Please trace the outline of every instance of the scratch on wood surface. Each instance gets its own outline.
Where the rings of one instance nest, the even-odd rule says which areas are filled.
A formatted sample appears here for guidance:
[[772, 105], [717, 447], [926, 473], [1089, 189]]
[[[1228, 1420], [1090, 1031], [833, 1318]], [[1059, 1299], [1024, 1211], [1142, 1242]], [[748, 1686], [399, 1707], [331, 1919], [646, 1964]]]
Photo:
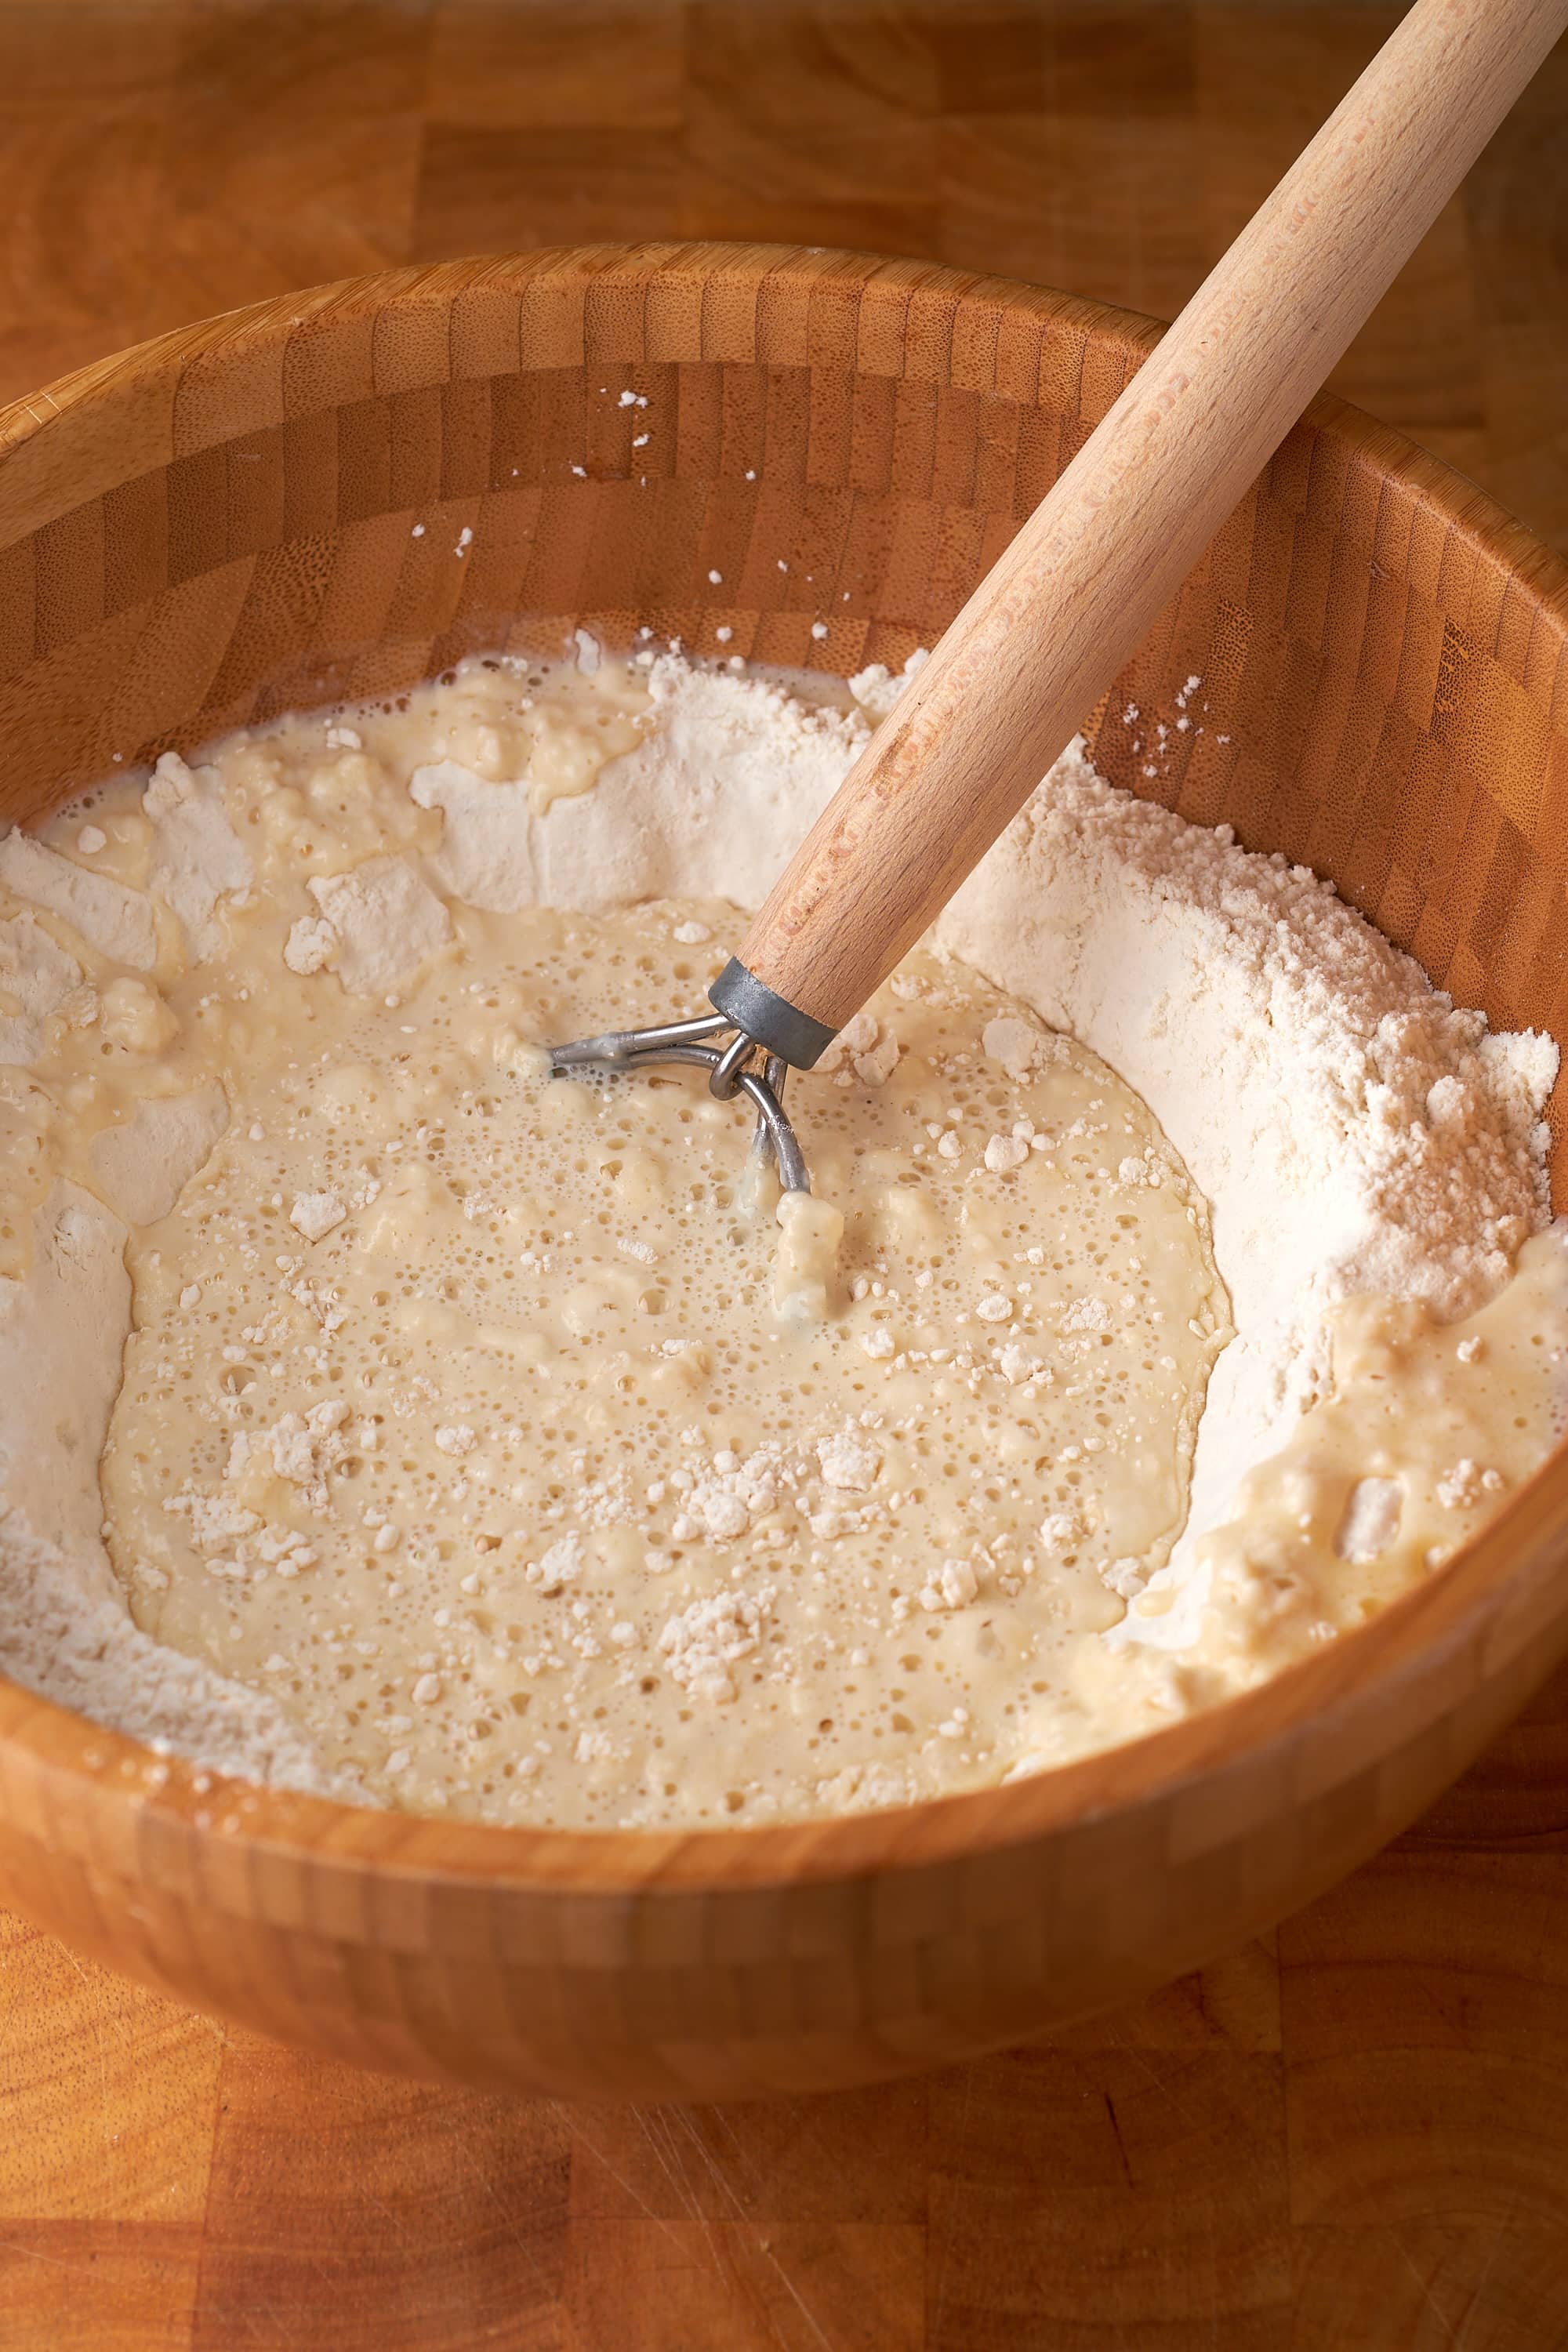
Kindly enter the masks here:
[[1416, 2281], [1424, 2301], [1443, 2329], [1445, 2340], [1451, 2347], [1457, 2346], [1458, 2340], [1448, 2320], [1433, 2294], [1427, 2279], [1406, 2247], [1395, 2237], [1395, 2242], [1402, 2259]]
[[[666, 2219], [658, 2214], [637, 2188], [614, 2164], [591, 2137], [580, 2118], [567, 2103], [556, 2102], [553, 2109], [563, 2123], [572, 2139], [581, 2144], [646, 2217], [668, 2237], [673, 2238], [674, 2233]], [[634, 2107], [630, 2112], [636, 2118], [641, 2112]]]
[[1101, 2094], [1106, 2113], [1116, 2145], [1125, 2182], [1130, 2189], [1135, 2187], [1134, 2178], [1112, 2097], [1108, 2092]]

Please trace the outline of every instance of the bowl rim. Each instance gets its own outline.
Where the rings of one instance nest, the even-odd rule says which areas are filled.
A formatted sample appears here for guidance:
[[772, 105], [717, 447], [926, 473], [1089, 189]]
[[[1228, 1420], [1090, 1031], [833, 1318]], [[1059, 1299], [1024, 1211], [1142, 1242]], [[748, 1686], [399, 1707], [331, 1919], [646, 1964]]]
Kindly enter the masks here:
[[[24, 1791], [58, 1824], [89, 1788], [102, 1805], [298, 1864], [491, 1891], [611, 1898], [776, 1888], [880, 1876], [984, 1856], [1173, 1801], [1228, 1773], [1247, 1814], [1261, 1813], [1282, 1785], [1300, 1794], [1310, 1748], [1383, 1750], [1366, 1730], [1425, 1683], [1449, 1681], [1478, 1657], [1493, 1672], [1524, 1649], [1549, 1616], [1549, 1594], [1568, 1540], [1568, 1444], [1561, 1444], [1490, 1523], [1433, 1576], [1363, 1624], [1252, 1687], [1160, 1729], [1025, 1778], [909, 1804], [800, 1820], [698, 1828], [556, 1829], [409, 1814], [258, 1783], [153, 1749], [0, 1675], [0, 1808]], [[202, 353], [227, 364], [330, 315], [380, 315], [392, 303], [445, 307], [479, 289], [515, 292], [535, 278], [699, 278], [884, 285], [951, 303], [984, 300], [1147, 352], [1164, 331], [1161, 321], [1084, 297], [912, 258], [785, 245], [657, 242], [549, 247], [369, 273], [245, 306], [110, 354], [0, 408], [0, 476], [34, 443], [44, 458], [16, 507], [0, 492], [0, 538], [18, 537], [112, 486], [112, 436], [105, 436], [103, 484], [62, 498], [47, 444], [72, 415], [102, 402], [117, 407]], [[1478, 486], [1404, 435], [1330, 393], [1310, 403], [1302, 421], [1391, 476], [1483, 557], [1510, 573], [1568, 646], [1568, 565]]]

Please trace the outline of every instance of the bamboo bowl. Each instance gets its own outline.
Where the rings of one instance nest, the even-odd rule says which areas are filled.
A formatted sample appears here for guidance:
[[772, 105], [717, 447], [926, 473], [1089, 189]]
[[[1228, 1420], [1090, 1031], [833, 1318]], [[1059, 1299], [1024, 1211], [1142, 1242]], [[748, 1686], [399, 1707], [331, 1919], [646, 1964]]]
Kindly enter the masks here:
[[[546, 644], [583, 619], [616, 638], [645, 621], [700, 654], [718, 649], [846, 671], [930, 643], [1135, 369], [1159, 331], [1149, 321], [1036, 289], [855, 255], [717, 246], [588, 248], [385, 274], [238, 311], [89, 368], [0, 415], [0, 817], [28, 817], [97, 775], [289, 707], [404, 688], [474, 650]], [[364, 1811], [170, 1769], [161, 1785], [137, 1746], [0, 1682], [0, 1895], [79, 1948], [197, 2006], [372, 2066], [552, 2093], [700, 2098], [845, 2087], [1007, 2043], [1138, 1994], [1233, 1945], [1317, 1894], [1405, 1824], [1499, 1729], [1568, 1645], [1568, 1454], [1560, 1454], [1467, 1552], [1378, 1620], [1243, 1698], [1122, 1748], [1010, 1787], [837, 1822], [687, 1834], [525, 1832]], [[1325, 398], [1226, 528], [1089, 727], [1102, 772], [1321, 869], [1460, 1000], [1568, 1038], [1568, 572], [1471, 487], [1388, 430]], [[1196, 672], [1212, 714], [1151, 788], [1116, 718], [1129, 696], [1152, 713]]]

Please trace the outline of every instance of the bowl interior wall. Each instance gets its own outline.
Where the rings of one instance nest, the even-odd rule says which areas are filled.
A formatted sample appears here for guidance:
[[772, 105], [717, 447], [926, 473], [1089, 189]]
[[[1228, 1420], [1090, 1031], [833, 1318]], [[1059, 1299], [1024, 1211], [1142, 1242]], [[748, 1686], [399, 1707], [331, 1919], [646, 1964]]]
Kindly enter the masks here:
[[[0, 816], [33, 814], [83, 781], [288, 708], [395, 691], [473, 651], [559, 646], [580, 618], [624, 638], [644, 625], [695, 652], [850, 671], [931, 643], [1134, 372], [1157, 332], [1148, 322], [1058, 297], [910, 266], [726, 248], [727, 268], [698, 284], [690, 249], [617, 251], [409, 274], [400, 294], [341, 288], [166, 339], [134, 363], [68, 380], [43, 430], [14, 410], [0, 495]], [[1337, 403], [1322, 403], [1291, 436], [1087, 726], [1101, 772], [1136, 792], [1326, 873], [1440, 984], [1494, 1020], [1568, 1032], [1568, 917], [1562, 876], [1568, 799], [1568, 599], [1543, 553], [1447, 470]]]

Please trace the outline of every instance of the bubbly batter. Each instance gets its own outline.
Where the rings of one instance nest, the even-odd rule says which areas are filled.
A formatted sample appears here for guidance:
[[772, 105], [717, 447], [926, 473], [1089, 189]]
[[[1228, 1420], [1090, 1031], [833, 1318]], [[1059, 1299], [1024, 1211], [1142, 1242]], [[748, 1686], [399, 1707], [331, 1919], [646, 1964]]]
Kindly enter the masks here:
[[[105, 786], [41, 831], [1, 843], [0, 1054], [0, 1274], [26, 1276], [39, 1220], [75, 1185], [125, 1220], [134, 1314], [100, 1469], [109, 1555], [142, 1629], [276, 1703], [340, 1785], [409, 1808], [573, 1824], [746, 1820], [910, 1799], [994, 1780], [1108, 1744], [1268, 1673], [1428, 1572], [1541, 1458], [1557, 1433], [1568, 1283], [1555, 1238], [1531, 1244], [1525, 1276], [1463, 1326], [1386, 1298], [1336, 1308], [1332, 1389], [1242, 1489], [1240, 1516], [1198, 1538], [1194, 1573], [1172, 1577], [1209, 1370], [1231, 1334], [1205, 1204], [1148, 1109], [1103, 1062], [952, 957], [917, 951], [844, 1034], [795, 1102], [816, 1197], [784, 1201], [749, 1155], [746, 1121], [685, 1072], [595, 1082], [550, 1078], [542, 1043], [698, 1007], [744, 923], [729, 902], [664, 898], [616, 906], [614, 839], [599, 911], [552, 909], [547, 817], [643, 759], [657, 724], [666, 761], [712, 765], [711, 747], [653, 709], [642, 667], [584, 651], [574, 666], [476, 665], [392, 708], [279, 722], [141, 782]], [[823, 686], [788, 719], [806, 793], [846, 765], [858, 714]]]
[[771, 1205], [747, 1213], [747, 1125], [683, 1073], [598, 1084], [548, 1077], [533, 1041], [625, 1024], [641, 1005], [698, 1002], [737, 919], [721, 906], [661, 903], [604, 919], [468, 915], [393, 1005], [321, 974], [272, 973], [257, 1006], [215, 1024], [237, 1115], [172, 1213], [139, 1237], [135, 1328], [102, 1468], [112, 1555], [147, 1630], [275, 1693], [378, 1794], [416, 1805], [501, 1806], [576, 1822], [794, 1809], [877, 1783], [909, 1796], [994, 1774], [1082, 1714], [1071, 1686], [1076, 1648], [1166, 1556], [1183, 1522], [1194, 1420], [1226, 1316], [1200, 1208], [1143, 1108], [1092, 1055], [1050, 1034], [973, 974], [916, 956], [871, 1009], [807, 1114], [819, 1219], [844, 1235], [815, 1274], [824, 1320], [802, 1308], [797, 1249], [781, 1276]]

